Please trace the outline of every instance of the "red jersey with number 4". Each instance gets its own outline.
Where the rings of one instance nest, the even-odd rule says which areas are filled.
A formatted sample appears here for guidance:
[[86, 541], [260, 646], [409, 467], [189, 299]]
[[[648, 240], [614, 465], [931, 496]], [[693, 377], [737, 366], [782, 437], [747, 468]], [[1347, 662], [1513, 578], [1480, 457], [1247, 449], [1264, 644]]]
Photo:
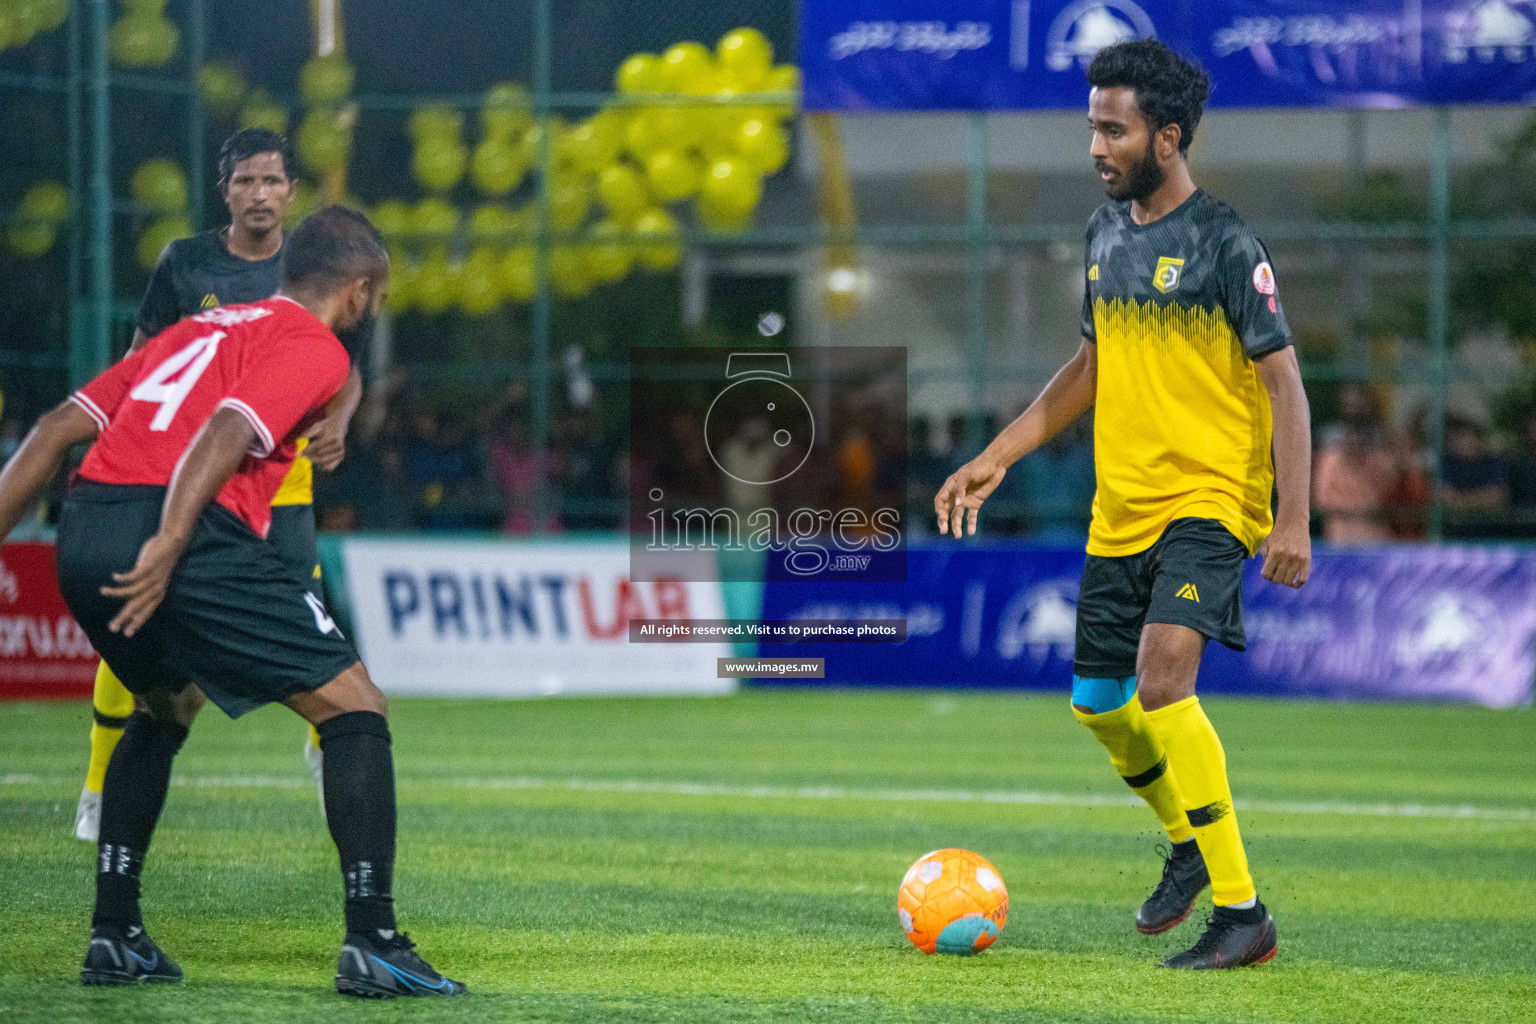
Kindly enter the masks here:
[[78, 472], [82, 478], [106, 484], [168, 486], [182, 456], [203, 424], [219, 409], [233, 409], [247, 419], [258, 438], [237, 471], [215, 498], [264, 538], [269, 530], [271, 501], [296, 456], [296, 441], [322, 417], [327, 403], [342, 388], [350, 369], [349, 355], [330, 329], [303, 306], [282, 296], [256, 303], [223, 307], [185, 319], [150, 340], [70, 397], [97, 422], [100, 433]]

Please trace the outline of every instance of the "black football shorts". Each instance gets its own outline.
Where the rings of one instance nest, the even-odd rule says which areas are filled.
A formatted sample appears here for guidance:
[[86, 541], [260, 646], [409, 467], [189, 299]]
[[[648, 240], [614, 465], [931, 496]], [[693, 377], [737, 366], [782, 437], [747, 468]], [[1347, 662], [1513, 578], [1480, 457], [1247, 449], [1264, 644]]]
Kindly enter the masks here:
[[360, 660], [310, 588], [314, 580], [294, 567], [229, 510], [212, 503], [202, 514], [171, 578], [165, 598], [142, 629], [130, 639], [109, 630], [107, 625], [121, 608], [121, 600], [100, 595], [100, 587], [112, 584], [112, 574], [132, 569], [142, 545], [158, 528], [166, 488], [81, 481], [70, 490], [61, 513], [56, 554], [59, 582], [65, 601], [96, 649], [130, 691], [179, 690], [193, 682], [231, 718], [298, 693], [316, 690]]
[[1120, 678], [1135, 674], [1142, 625], [1149, 622], [1184, 625], [1237, 651], [1245, 648], [1241, 595], [1244, 563], [1249, 556], [1246, 548], [1218, 521], [1200, 518], [1174, 519], [1151, 548], [1133, 555], [1116, 557], [1087, 555], [1076, 610], [1075, 674], [1087, 678]]

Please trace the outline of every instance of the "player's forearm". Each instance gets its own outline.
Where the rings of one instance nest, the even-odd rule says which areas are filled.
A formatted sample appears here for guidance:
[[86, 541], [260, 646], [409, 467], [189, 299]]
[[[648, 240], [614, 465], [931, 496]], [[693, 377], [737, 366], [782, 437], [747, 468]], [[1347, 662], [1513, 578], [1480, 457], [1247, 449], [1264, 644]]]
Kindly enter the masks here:
[[42, 491], [54, 478], [66, 453], [74, 444], [95, 438], [97, 431], [96, 423], [75, 403], [68, 401], [41, 417], [0, 473], [0, 540], [9, 535], [33, 505]]
[[1273, 445], [1278, 496], [1277, 524], [1306, 524], [1310, 517], [1310, 492], [1311, 446], [1309, 405], [1292, 349], [1287, 348], [1260, 361], [1261, 375], [1270, 397], [1273, 423]]
[[258, 438], [247, 418], [232, 409], [222, 409], [215, 412], [201, 428], [183, 457], [170, 483], [163, 508], [159, 533], [183, 545], [190, 536], [199, 516], [234, 474]]
[[1078, 353], [1056, 374], [1041, 393], [987, 448], [983, 454], [1005, 468], [1044, 444], [1084, 413], [1095, 401], [1097, 380], [1095, 351], [1090, 343], [1084, 342]]

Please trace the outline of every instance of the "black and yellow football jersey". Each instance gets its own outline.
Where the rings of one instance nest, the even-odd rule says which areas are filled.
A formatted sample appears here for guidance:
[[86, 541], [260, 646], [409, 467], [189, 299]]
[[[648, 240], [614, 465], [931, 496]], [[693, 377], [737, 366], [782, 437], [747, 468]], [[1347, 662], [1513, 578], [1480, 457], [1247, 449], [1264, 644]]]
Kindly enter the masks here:
[[1096, 493], [1087, 549], [1091, 555], [1124, 556], [1151, 548], [1172, 520], [1186, 516], [1218, 520], [1253, 553], [1272, 528], [1272, 423], [1269, 397], [1252, 361], [1292, 343], [1266, 249], [1233, 210], [1198, 189], [1174, 211], [1144, 226], [1132, 221], [1129, 202], [1105, 203], [1090, 218], [1086, 239], [1083, 335], [1097, 346], [1098, 377], [1095, 422]]

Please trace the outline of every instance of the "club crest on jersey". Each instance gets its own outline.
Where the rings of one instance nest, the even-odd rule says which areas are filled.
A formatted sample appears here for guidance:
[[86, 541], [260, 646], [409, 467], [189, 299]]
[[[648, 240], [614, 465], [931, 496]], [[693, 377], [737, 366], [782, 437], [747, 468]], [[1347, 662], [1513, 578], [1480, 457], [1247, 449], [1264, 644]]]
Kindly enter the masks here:
[[1182, 275], [1182, 269], [1185, 262], [1182, 258], [1160, 257], [1154, 272], [1153, 281], [1154, 286], [1160, 293], [1166, 293], [1178, 289]]
[[1273, 296], [1276, 290], [1276, 284], [1271, 265], [1268, 261], [1262, 261], [1254, 269], [1252, 279], [1254, 287], [1260, 294]]
[[215, 293], [210, 292], [206, 294], [201, 301], [200, 308], [206, 310], [216, 308], [222, 304]]

